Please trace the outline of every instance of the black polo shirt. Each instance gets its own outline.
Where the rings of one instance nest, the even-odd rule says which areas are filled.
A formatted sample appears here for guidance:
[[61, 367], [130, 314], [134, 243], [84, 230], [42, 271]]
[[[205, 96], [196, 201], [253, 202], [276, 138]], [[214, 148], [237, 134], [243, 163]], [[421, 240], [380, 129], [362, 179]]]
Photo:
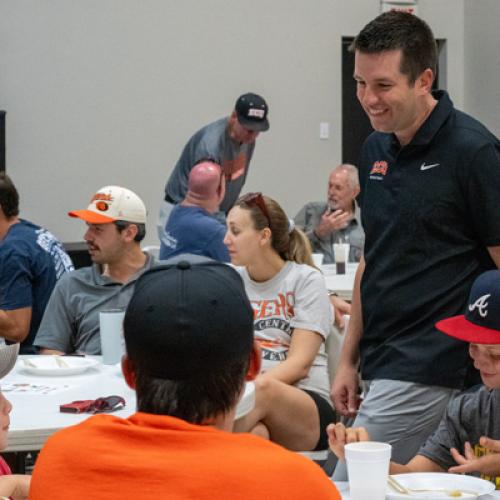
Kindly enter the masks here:
[[374, 132], [363, 145], [359, 162], [361, 186], [360, 201], [363, 226], [366, 234], [365, 251], [366, 266], [361, 285], [364, 333], [360, 344], [362, 377], [367, 380], [386, 378], [461, 389], [470, 364], [466, 343], [451, 338], [436, 330], [434, 324], [440, 319], [463, 313], [472, 282], [481, 272], [495, 267], [485, 247], [500, 245], [500, 148], [498, 139], [476, 120], [455, 109], [447, 94], [441, 90], [433, 95], [439, 102], [410, 143], [402, 148], [394, 134]]

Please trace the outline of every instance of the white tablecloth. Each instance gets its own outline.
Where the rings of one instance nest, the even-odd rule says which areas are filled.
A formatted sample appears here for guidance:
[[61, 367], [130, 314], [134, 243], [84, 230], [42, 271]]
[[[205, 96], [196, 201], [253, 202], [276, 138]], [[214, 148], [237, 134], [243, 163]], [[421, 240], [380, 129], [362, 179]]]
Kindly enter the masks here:
[[[350, 500], [348, 483], [346, 482], [334, 482], [338, 490], [341, 494], [343, 500]], [[480, 497], [480, 500], [487, 500], [500, 499], [500, 490], [496, 490], [492, 495], [484, 495]]]
[[[128, 417], [136, 411], [136, 399], [135, 392], [126, 385], [119, 365], [98, 365], [88, 370], [84, 374], [62, 377], [45, 377], [30, 375], [23, 371], [23, 356], [20, 356], [13, 371], [1, 381], [2, 386], [23, 383], [60, 387], [55, 392], [47, 394], [39, 394], [16, 392], [6, 392], [5, 396], [12, 403], [13, 407], [10, 417], [9, 439], [7, 451], [27, 451], [41, 449], [47, 438], [59, 429], [78, 423], [89, 417], [87, 413], [76, 414], [59, 412], [59, 405], [78, 400], [95, 399], [102, 396], [118, 395], [124, 397], [126, 401], [126, 407], [112, 414], [122, 417]], [[249, 412], [254, 406], [254, 383], [247, 383], [236, 413], [238, 418]]]
[[346, 274], [340, 275], [336, 275], [336, 268], [335, 264], [329, 264], [321, 266], [321, 270], [324, 276], [328, 290], [337, 293], [341, 298], [351, 301], [355, 275], [358, 265], [357, 263], [348, 263], [347, 265]]

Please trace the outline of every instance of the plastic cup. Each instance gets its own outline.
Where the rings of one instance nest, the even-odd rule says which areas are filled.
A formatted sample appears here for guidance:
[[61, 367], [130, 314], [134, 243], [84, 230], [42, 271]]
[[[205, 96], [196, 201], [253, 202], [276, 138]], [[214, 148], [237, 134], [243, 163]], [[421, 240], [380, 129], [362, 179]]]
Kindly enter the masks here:
[[346, 444], [345, 449], [345, 455], [349, 481], [350, 497], [351, 500], [385, 500], [391, 453], [391, 445], [386, 443], [370, 441]]
[[346, 274], [346, 266], [348, 261], [350, 245], [343, 243], [333, 243], [334, 256], [336, 265], [336, 274]]
[[125, 313], [122, 309], [113, 309], [111, 310], [103, 311], [99, 313], [100, 328], [101, 346], [102, 360], [103, 364], [110, 365], [118, 363], [125, 351], [123, 332], [123, 321]]
[[321, 253], [313, 253], [312, 256], [313, 261], [314, 265], [318, 268], [320, 268], [323, 263], [324, 255]]

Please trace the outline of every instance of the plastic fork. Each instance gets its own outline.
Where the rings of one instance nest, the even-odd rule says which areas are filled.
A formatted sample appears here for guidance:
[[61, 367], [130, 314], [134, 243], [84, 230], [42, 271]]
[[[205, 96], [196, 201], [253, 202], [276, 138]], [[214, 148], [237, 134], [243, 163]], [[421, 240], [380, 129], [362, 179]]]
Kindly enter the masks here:
[[57, 365], [61, 368], [69, 368], [69, 365], [58, 355], [54, 355], [54, 358]]
[[410, 496], [414, 493], [424, 493], [429, 492], [444, 493], [452, 498], [458, 498], [465, 494], [479, 496], [479, 493], [471, 490], [445, 489], [423, 489], [407, 488], [397, 481], [393, 476], [389, 475], [388, 478], [388, 483], [391, 488], [397, 492], [403, 494], [410, 495]]

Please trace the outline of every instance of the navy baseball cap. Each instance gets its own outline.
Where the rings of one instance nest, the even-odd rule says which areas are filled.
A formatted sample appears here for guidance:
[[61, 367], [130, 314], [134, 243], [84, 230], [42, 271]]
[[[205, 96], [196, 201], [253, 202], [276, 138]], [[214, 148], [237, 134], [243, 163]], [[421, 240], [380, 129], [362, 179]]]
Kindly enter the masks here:
[[223, 370], [239, 359], [250, 357], [253, 344], [253, 312], [241, 279], [237, 271], [228, 265], [203, 257], [185, 254], [170, 259], [146, 272], [138, 280], [124, 317], [124, 335], [127, 354], [131, 362], [151, 377], [172, 380], [183, 380], [199, 376], [212, 370]]
[[268, 107], [266, 101], [259, 95], [251, 93], [246, 93], [238, 98], [235, 105], [235, 109], [239, 123], [246, 128], [253, 131], [267, 131], [270, 125], [267, 117], [268, 113]]
[[436, 328], [449, 336], [472, 343], [481, 344], [500, 344], [500, 270], [492, 270], [484, 273], [477, 277], [472, 286], [470, 293], [465, 315], [461, 315], [445, 319], [440, 321], [436, 324]]

